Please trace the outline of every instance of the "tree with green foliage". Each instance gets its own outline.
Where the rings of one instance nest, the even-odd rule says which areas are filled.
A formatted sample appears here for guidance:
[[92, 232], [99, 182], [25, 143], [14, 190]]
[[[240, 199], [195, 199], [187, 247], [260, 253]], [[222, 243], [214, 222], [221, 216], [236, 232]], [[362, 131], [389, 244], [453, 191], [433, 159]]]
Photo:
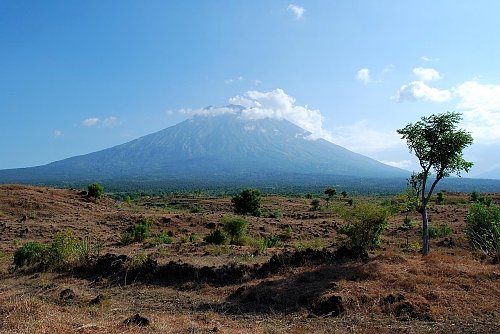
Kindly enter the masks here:
[[104, 187], [98, 183], [93, 183], [89, 185], [88, 186], [88, 196], [94, 198], [94, 199], [98, 199], [104, 196]]
[[260, 191], [256, 189], [245, 189], [233, 197], [231, 201], [233, 206], [234, 213], [239, 214], [249, 214], [255, 216], [260, 216], [261, 196]]
[[327, 196], [327, 201], [330, 201], [336, 194], [336, 189], [332, 187], [327, 187], [329, 188], [326, 188], [324, 192]]
[[[447, 113], [421, 117], [421, 120], [414, 123], [409, 123], [406, 127], [397, 130], [398, 134], [402, 135], [402, 139], [406, 139], [410, 152], [414, 153], [419, 161], [420, 166], [422, 170], [418, 173], [413, 173], [409, 180], [410, 185], [419, 201], [418, 200], [417, 211], [422, 215], [423, 245], [422, 251], [423, 255], [427, 255], [429, 251], [429, 227], [427, 209], [427, 205], [434, 190], [438, 182], [451, 174], [456, 174], [458, 177], [462, 171], [468, 172], [474, 163], [465, 161], [463, 157], [463, 150], [473, 142], [473, 138], [469, 133], [462, 129], [457, 129], [457, 125], [461, 121], [462, 117], [460, 113], [448, 112]], [[435, 177], [428, 188], [428, 181], [430, 181], [431, 171], [435, 172]]]

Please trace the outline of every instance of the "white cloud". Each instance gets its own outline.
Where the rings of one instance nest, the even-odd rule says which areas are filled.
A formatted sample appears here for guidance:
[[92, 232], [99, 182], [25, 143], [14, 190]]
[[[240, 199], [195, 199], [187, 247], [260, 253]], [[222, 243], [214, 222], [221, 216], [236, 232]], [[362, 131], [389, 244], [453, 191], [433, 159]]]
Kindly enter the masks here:
[[368, 155], [379, 152], [398, 146], [404, 146], [404, 143], [400, 139], [396, 132], [388, 132], [378, 131], [369, 125], [367, 121], [359, 121], [351, 125], [338, 127], [333, 129], [333, 142], [339, 145], [347, 148], [358, 153], [367, 154]]
[[96, 117], [90, 118], [88, 118], [83, 121], [82, 120], [82, 125], [89, 127], [97, 126], [102, 127], [108, 127], [114, 125], [118, 123], [118, 119], [114, 116], [110, 116], [102, 120], [101, 119]]
[[413, 73], [417, 76], [419, 80], [426, 82], [428, 81], [439, 80], [441, 77], [438, 71], [432, 68], [428, 68], [418, 67], [413, 69]]
[[294, 4], [289, 4], [287, 8], [288, 10], [292, 11], [295, 16], [297, 20], [301, 20], [302, 17], [305, 11], [306, 10], [302, 7]]
[[356, 75], [356, 79], [361, 81], [367, 84], [371, 81], [370, 74], [370, 70], [367, 68], [363, 68], [359, 70], [358, 71]]
[[413, 165], [412, 161], [408, 160], [394, 161], [389, 161], [381, 160], [382, 163], [395, 167], [407, 170], [412, 170], [411, 167]]
[[228, 85], [238, 81], [243, 81], [244, 79], [244, 77], [243, 76], [239, 76], [235, 78], [225, 79], [224, 82]]
[[458, 96], [459, 100], [457, 108], [464, 113], [464, 119], [467, 130], [471, 131], [473, 138], [478, 141], [487, 144], [500, 143], [500, 85], [482, 84], [476, 81], [467, 81], [452, 89], [454, 94]]
[[331, 141], [331, 135], [328, 131], [324, 130], [322, 125], [323, 117], [319, 110], [315, 109], [311, 109], [307, 106], [301, 106], [295, 105], [295, 99], [287, 94], [281, 89], [276, 89], [270, 92], [248, 91], [242, 96], [236, 96], [230, 99], [230, 103], [243, 106], [244, 108], [241, 113], [243, 118], [250, 119], [275, 118], [276, 119], [286, 119], [311, 133], [309, 139], [313, 139], [323, 138]]
[[53, 136], [56, 137], [60, 137], [64, 135], [64, 133], [62, 131], [58, 130], [54, 130], [53, 132]]
[[441, 89], [431, 87], [422, 81], [413, 81], [408, 84], [401, 86], [396, 95], [391, 98], [396, 101], [401, 102], [408, 100], [425, 100], [435, 102], [444, 102], [449, 100], [453, 97], [450, 91], [445, 89], [441, 90]]
[[99, 118], [86, 118], [82, 123], [83, 125], [87, 127], [91, 127], [97, 125], [99, 122], [100, 121]]

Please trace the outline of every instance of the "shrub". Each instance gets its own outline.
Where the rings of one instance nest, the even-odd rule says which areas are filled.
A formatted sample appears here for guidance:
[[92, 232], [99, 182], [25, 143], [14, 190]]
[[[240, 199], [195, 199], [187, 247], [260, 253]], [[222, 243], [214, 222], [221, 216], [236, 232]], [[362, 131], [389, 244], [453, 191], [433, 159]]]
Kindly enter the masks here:
[[225, 244], [227, 241], [227, 236], [219, 229], [215, 229], [208, 234], [204, 237], [204, 241], [209, 244], [213, 244], [220, 245]]
[[14, 264], [19, 267], [27, 265], [28, 266], [43, 263], [45, 259], [47, 252], [47, 246], [38, 242], [28, 242], [16, 250], [14, 254]]
[[341, 227], [338, 232], [348, 237], [348, 240], [351, 246], [358, 246], [367, 249], [372, 249], [379, 246], [382, 234], [388, 224], [389, 213], [386, 209], [378, 205], [370, 203], [362, 203], [342, 213], [344, 217], [349, 223]]
[[88, 186], [88, 196], [89, 196], [95, 199], [98, 199], [104, 196], [104, 187], [98, 183], [93, 183], [89, 185]]
[[296, 251], [312, 250], [319, 251], [323, 250], [325, 247], [325, 245], [323, 241], [319, 239], [311, 239], [313, 240], [304, 241], [300, 241], [296, 242], [294, 246]]
[[311, 206], [310, 210], [312, 211], [316, 211], [319, 210], [320, 206], [320, 200], [318, 199], [313, 199], [310, 204]]
[[148, 218], [143, 218], [140, 222], [134, 225], [130, 230], [123, 233], [121, 240], [122, 244], [127, 245], [134, 242], [142, 242], [149, 237], [150, 233], [150, 229], [153, 224], [153, 220]]
[[282, 218], [283, 215], [281, 211], [277, 210], [268, 210], [268, 209], [261, 212], [261, 217], [268, 218], [272, 218], [277, 219]]
[[71, 230], [57, 232], [54, 238], [48, 249], [48, 263], [47, 263], [50, 267], [59, 268], [63, 267], [63, 266], [79, 260], [78, 250], [79, 242], [77, 238], [73, 236], [73, 234]]
[[493, 205], [489, 205], [477, 203], [470, 206], [466, 219], [467, 224], [466, 233], [471, 247], [482, 252], [486, 255], [492, 257], [495, 261], [500, 262], [500, 207]]
[[281, 236], [282, 239], [285, 240], [289, 240], [293, 237], [292, 236], [293, 231], [291, 226], [289, 225], [288, 224], [284, 230], [284, 232]]
[[223, 229], [227, 234], [230, 238], [230, 243], [233, 244], [240, 245], [244, 243], [244, 238], [246, 235], [248, 226], [248, 222], [244, 219], [240, 217], [230, 216], [224, 216], [222, 219], [222, 223], [224, 224]]
[[264, 238], [257, 238], [249, 236], [247, 236], [243, 238], [244, 240], [244, 244], [250, 246], [253, 250], [253, 255], [260, 254], [264, 252], [267, 248], [267, 245]]
[[245, 189], [231, 199], [233, 206], [234, 213], [239, 214], [248, 214], [256, 216], [260, 216], [261, 196], [259, 190], [255, 189]]
[[432, 226], [429, 226], [429, 237], [432, 238], [442, 238], [447, 236], [452, 233], [452, 230], [449, 225], [445, 223], [446, 224], [442, 224], [436, 227]]
[[436, 204], [440, 205], [444, 203], [444, 196], [443, 192], [438, 192], [436, 195]]
[[324, 192], [327, 196], [327, 200], [331, 200], [336, 194], [336, 189], [331, 187], [327, 188], [326, 188]]

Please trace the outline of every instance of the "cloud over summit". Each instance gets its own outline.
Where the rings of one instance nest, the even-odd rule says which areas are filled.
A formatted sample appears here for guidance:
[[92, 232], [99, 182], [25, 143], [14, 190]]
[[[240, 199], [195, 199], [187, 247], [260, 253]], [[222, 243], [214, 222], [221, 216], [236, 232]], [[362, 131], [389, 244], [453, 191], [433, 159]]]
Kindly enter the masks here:
[[230, 106], [222, 107], [210, 107], [196, 110], [186, 109], [179, 110], [181, 113], [193, 115], [215, 116], [230, 113], [240, 113], [242, 118], [247, 119], [263, 119], [267, 118], [278, 119], [285, 119], [312, 133], [306, 138], [314, 140], [321, 138], [332, 141], [332, 137], [330, 133], [323, 128], [323, 117], [320, 111], [316, 109], [311, 109], [307, 105], [303, 106], [297, 105], [295, 98], [289, 95], [282, 89], [276, 89], [268, 92], [262, 92], [254, 90], [233, 97], [229, 99]]

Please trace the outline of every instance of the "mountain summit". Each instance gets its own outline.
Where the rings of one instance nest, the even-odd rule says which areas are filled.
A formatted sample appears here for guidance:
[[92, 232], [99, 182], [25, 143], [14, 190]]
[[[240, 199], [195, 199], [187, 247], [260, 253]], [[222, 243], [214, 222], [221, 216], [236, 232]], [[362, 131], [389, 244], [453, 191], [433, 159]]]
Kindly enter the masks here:
[[50, 181], [75, 182], [92, 179], [159, 179], [166, 180], [175, 178], [204, 177], [223, 180], [251, 174], [262, 175], [270, 174], [285, 177], [289, 174], [339, 175], [361, 177], [396, 177], [408, 175], [405, 171], [386, 165], [367, 157], [350, 151], [323, 139], [312, 140], [309, 132], [284, 119], [267, 118], [259, 119], [250, 119], [242, 112], [244, 108], [239, 106], [230, 106], [223, 108], [227, 112], [217, 115], [196, 115], [174, 126], [120, 145], [100, 151], [67, 159], [36, 167], [0, 171], [0, 182], [37, 182]]

